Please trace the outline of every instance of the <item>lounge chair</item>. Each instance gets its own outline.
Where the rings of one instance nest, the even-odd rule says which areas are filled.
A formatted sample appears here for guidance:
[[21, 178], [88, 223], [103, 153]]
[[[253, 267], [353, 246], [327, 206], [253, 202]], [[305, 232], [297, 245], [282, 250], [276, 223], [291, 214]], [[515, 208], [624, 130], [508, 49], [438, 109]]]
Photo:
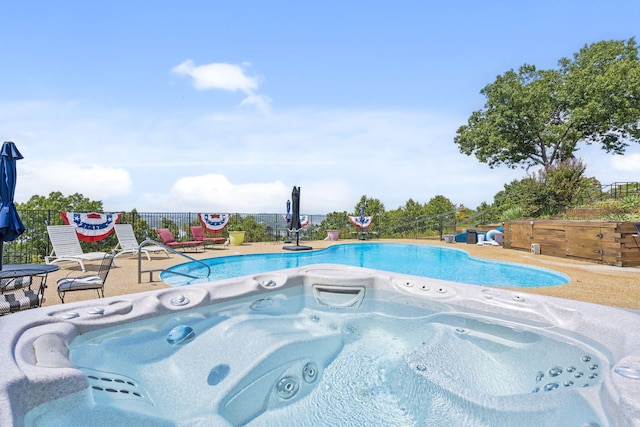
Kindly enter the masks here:
[[114, 248], [114, 252], [117, 252], [114, 258], [126, 253], [130, 253], [133, 257], [140, 252], [145, 254], [148, 260], [151, 260], [149, 252], [164, 252], [168, 258], [170, 257], [169, 253], [165, 247], [154, 245], [145, 246], [141, 248], [135, 236], [133, 228], [131, 224], [115, 224], [115, 231], [118, 241], [118, 245]]
[[178, 249], [181, 248], [194, 248], [196, 249], [200, 246], [204, 247], [203, 241], [193, 240], [195, 241], [184, 241], [180, 242], [176, 241], [170, 230], [166, 228], [158, 228], [157, 232], [163, 244], [169, 247]]
[[34, 276], [21, 276], [10, 278], [0, 279], [0, 315], [39, 307], [45, 302], [44, 293], [46, 286], [46, 275], [36, 275]]
[[87, 271], [83, 261], [102, 260], [106, 254], [105, 252], [92, 252], [84, 253], [81, 247], [80, 242], [74, 227], [70, 225], [58, 225], [54, 226], [47, 226], [47, 230], [53, 249], [50, 255], [45, 257], [45, 263], [50, 264], [67, 261], [79, 263], [83, 272]]
[[203, 226], [191, 226], [190, 229], [193, 238], [197, 241], [201, 241], [205, 244], [210, 243], [214, 245], [223, 244], [227, 243], [227, 239], [223, 237], [206, 237]]
[[104, 286], [110, 270], [113, 265], [114, 254], [105, 254], [102, 261], [101, 265], [97, 274], [84, 275], [72, 277], [68, 276], [57, 280], [57, 292], [63, 304], [64, 302], [64, 296], [66, 292], [90, 290], [96, 290], [99, 298], [104, 296]]

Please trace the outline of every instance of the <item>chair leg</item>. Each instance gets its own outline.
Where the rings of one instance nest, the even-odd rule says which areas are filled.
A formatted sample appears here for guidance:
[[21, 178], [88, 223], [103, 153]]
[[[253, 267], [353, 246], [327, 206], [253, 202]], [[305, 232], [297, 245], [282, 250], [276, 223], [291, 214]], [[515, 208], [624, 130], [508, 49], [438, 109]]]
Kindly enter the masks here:
[[62, 292], [58, 291], [59, 298], [60, 298], [62, 303], [64, 304], [64, 292]]

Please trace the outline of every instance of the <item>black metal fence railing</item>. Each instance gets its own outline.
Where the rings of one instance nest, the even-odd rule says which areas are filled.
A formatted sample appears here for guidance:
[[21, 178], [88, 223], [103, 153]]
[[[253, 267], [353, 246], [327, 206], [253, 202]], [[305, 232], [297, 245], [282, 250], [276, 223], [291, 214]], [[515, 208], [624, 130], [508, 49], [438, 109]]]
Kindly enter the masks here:
[[623, 199], [627, 197], [640, 197], [640, 182], [613, 182], [615, 183], [604, 185], [597, 185], [582, 192], [575, 202], [576, 205], [584, 205], [608, 199]]
[[[500, 215], [492, 212], [480, 212], [465, 221], [457, 220], [455, 211], [435, 215], [410, 218], [387, 212], [375, 217], [369, 235], [385, 238], [442, 238], [444, 234], [453, 234], [461, 228], [499, 221]], [[63, 224], [62, 218], [57, 210], [20, 210], [19, 214], [27, 230], [18, 239], [4, 244], [2, 259], [3, 264], [16, 263], [40, 263], [52, 252], [46, 229], [47, 225]], [[158, 240], [156, 228], [169, 228], [178, 241], [191, 238], [189, 226], [199, 224], [198, 214], [194, 212], [139, 212], [135, 211], [123, 212], [120, 222], [132, 224], [139, 243], [148, 238]], [[283, 214], [263, 213], [256, 214], [242, 213], [234, 213], [222, 236], [227, 237], [227, 230], [241, 229], [245, 231], [245, 240], [249, 242], [276, 242], [295, 237], [289, 235]], [[327, 230], [338, 230], [342, 239], [357, 237], [359, 230], [348, 221], [347, 212], [343, 215], [334, 213], [327, 215], [309, 215], [309, 224], [300, 231], [300, 240], [320, 240], [327, 237]], [[607, 197], [616, 198], [633, 198], [640, 197], [640, 182], [616, 182], [612, 184], [596, 187], [590, 192], [591, 200]], [[88, 252], [97, 251], [109, 251], [117, 246], [117, 237], [113, 234], [106, 239], [91, 243], [81, 242], [83, 249]]]
[[423, 216], [411, 219], [408, 219], [401, 224], [393, 227], [389, 230], [391, 234], [397, 237], [417, 238], [437, 238], [442, 239], [445, 234], [455, 234], [457, 225], [456, 222], [456, 212], [452, 211], [447, 213], [428, 216]]
[[[26, 228], [25, 232], [15, 240], [4, 244], [2, 258], [3, 264], [26, 263], [44, 263], [44, 257], [50, 254], [52, 250], [47, 231], [47, 225], [60, 225], [64, 223], [58, 211], [46, 210], [18, 211]], [[190, 212], [154, 213], [132, 211], [123, 213], [119, 222], [132, 224], [139, 243], [148, 238], [158, 241], [157, 228], [169, 228], [177, 240], [186, 240], [191, 238], [189, 226], [200, 224], [198, 214]], [[287, 224], [282, 214], [256, 214], [234, 213], [222, 236], [227, 237], [227, 231], [232, 229], [245, 230], [245, 240], [252, 242], [283, 241], [288, 237]], [[309, 223], [300, 233], [300, 238], [306, 240], [317, 240], [326, 238], [326, 231], [320, 225], [327, 215], [309, 215]], [[118, 245], [117, 237], [113, 233], [105, 239], [95, 242], [81, 242], [84, 252], [101, 251], [110, 251]]]
[[607, 185], [602, 186], [601, 189], [602, 194], [614, 198], [622, 198], [630, 196], [640, 196], [640, 182], [615, 182], [615, 183]]
[[[4, 244], [2, 260], [4, 264], [33, 263], [43, 263], [45, 257], [53, 252], [47, 232], [47, 225], [61, 225], [65, 223], [57, 210], [20, 210], [19, 214], [26, 228], [25, 232], [15, 240]], [[455, 210], [447, 213], [410, 219], [406, 218], [388, 218], [385, 213], [374, 218], [373, 224], [368, 230], [367, 237], [393, 238], [442, 239], [445, 234], [454, 234], [463, 224], [457, 223]], [[169, 228], [177, 240], [191, 240], [190, 226], [200, 224], [198, 214], [194, 212], [121, 212], [120, 223], [132, 224], [138, 243], [148, 239], [158, 240], [156, 228]], [[228, 237], [229, 230], [244, 230], [246, 242], [283, 242], [288, 238], [295, 242], [295, 235], [288, 232], [286, 220], [282, 214], [264, 213], [255, 214], [245, 213], [234, 213], [221, 236]], [[309, 223], [300, 232], [300, 239], [308, 241], [326, 239], [328, 230], [338, 230], [341, 239], [358, 238], [360, 230], [349, 222], [345, 212], [345, 217], [330, 215], [309, 215]], [[84, 252], [110, 251], [117, 246], [117, 239], [114, 232], [105, 239], [95, 242], [80, 242]], [[485, 218], [474, 217], [473, 221], [480, 224]]]

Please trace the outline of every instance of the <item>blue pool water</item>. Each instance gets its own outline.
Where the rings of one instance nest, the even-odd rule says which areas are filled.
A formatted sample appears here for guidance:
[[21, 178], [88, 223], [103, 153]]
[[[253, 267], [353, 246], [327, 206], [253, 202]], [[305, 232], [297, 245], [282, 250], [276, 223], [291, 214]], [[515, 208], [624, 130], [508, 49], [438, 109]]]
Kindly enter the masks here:
[[212, 281], [316, 264], [340, 264], [408, 274], [469, 284], [489, 286], [518, 287], [533, 287], [554, 286], [568, 283], [569, 278], [565, 275], [554, 271], [511, 263], [474, 258], [461, 250], [428, 245], [385, 243], [337, 244], [319, 251], [267, 254], [237, 255], [207, 259], [202, 261], [211, 266], [211, 274], [207, 280], [208, 271], [200, 264], [194, 262], [174, 266], [169, 270], [195, 276], [201, 279], [192, 279], [175, 274], [164, 273], [160, 276], [163, 281], [172, 286], [182, 286], [205, 281]]

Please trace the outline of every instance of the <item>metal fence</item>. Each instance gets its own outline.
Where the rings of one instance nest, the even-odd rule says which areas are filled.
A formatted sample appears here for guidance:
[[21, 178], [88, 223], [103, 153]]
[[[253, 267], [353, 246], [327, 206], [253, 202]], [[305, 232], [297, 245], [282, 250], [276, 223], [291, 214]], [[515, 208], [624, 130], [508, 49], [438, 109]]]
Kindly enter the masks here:
[[[14, 241], [5, 243], [2, 260], [4, 264], [39, 263], [44, 262], [44, 257], [52, 253], [51, 243], [47, 234], [47, 225], [62, 225], [64, 222], [59, 212], [54, 210], [22, 210], [18, 212], [27, 230]], [[131, 224], [139, 242], [148, 239], [158, 240], [157, 228], [169, 228], [177, 240], [191, 240], [190, 226], [200, 224], [198, 213], [194, 212], [121, 212], [120, 223]], [[403, 218], [401, 226], [395, 226], [390, 223], [385, 223], [385, 216], [375, 218], [372, 228], [368, 229], [367, 238], [393, 238], [442, 239], [444, 234], [454, 233], [456, 229], [455, 212], [449, 212], [444, 214], [410, 220]], [[283, 214], [263, 213], [234, 213], [222, 234], [226, 238], [228, 230], [241, 229], [245, 231], [245, 242], [277, 242], [295, 241], [295, 234], [287, 231], [287, 223]], [[328, 229], [338, 229], [341, 239], [355, 239], [362, 238], [363, 234], [345, 218], [342, 224], [326, 224], [327, 215], [308, 215], [309, 223], [300, 232], [300, 239], [308, 241], [326, 239]], [[119, 244], [114, 232], [108, 238], [95, 242], [80, 242], [84, 252], [104, 251], [109, 252]]]
[[[46, 226], [64, 224], [59, 212], [54, 210], [20, 210], [19, 214], [27, 230], [16, 240], [5, 243], [2, 258], [4, 264], [33, 263], [42, 263], [52, 250], [48, 236]], [[443, 234], [453, 234], [461, 227], [482, 223], [486, 218], [475, 217], [463, 224], [456, 222], [455, 211], [442, 214], [411, 219], [392, 220], [383, 215], [376, 217], [371, 228], [367, 230], [366, 238], [392, 238], [443, 239]], [[132, 224], [137, 240], [141, 242], [146, 239], [159, 240], [156, 228], [169, 228], [177, 240], [192, 240], [189, 227], [200, 224], [198, 214], [194, 212], [133, 212], [121, 212], [120, 223]], [[288, 232], [286, 220], [282, 214], [264, 213], [234, 213], [222, 234], [226, 238], [228, 230], [241, 229], [245, 231], [245, 242], [284, 242], [288, 239], [295, 241], [295, 234]], [[359, 229], [349, 223], [346, 216], [340, 225], [326, 223], [327, 215], [308, 215], [309, 223], [300, 232], [300, 239], [308, 241], [326, 239], [328, 229], [338, 229], [341, 239], [351, 239], [364, 238]], [[105, 239], [95, 242], [80, 242], [84, 252], [110, 251], [116, 247], [118, 242], [114, 232]]]
[[[26, 263], [43, 263], [45, 256], [50, 254], [52, 250], [46, 229], [47, 225], [62, 225], [64, 222], [58, 211], [46, 210], [18, 211], [21, 218], [26, 228], [25, 232], [13, 242], [5, 242], [2, 257], [3, 264]], [[120, 223], [132, 224], [138, 240], [142, 241], [147, 238], [158, 240], [158, 236], [155, 230], [161, 227], [170, 228], [177, 240], [191, 239], [189, 227], [193, 225], [200, 225], [198, 213], [188, 212], [161, 213], [157, 212], [134, 212], [121, 212]], [[289, 238], [296, 238], [293, 234], [289, 236], [286, 221], [282, 214], [274, 214], [262, 213], [258, 214], [234, 213], [227, 228], [232, 227], [246, 230], [246, 240], [252, 242], [283, 241]], [[321, 229], [321, 224], [327, 215], [309, 215], [309, 223], [300, 233], [300, 238], [304, 240], [317, 240], [326, 238], [326, 230]], [[118, 242], [114, 232], [108, 238], [95, 242], [81, 242], [84, 252], [99, 251], [109, 251], [116, 247]], [[222, 236], [227, 236], [225, 231]]]

